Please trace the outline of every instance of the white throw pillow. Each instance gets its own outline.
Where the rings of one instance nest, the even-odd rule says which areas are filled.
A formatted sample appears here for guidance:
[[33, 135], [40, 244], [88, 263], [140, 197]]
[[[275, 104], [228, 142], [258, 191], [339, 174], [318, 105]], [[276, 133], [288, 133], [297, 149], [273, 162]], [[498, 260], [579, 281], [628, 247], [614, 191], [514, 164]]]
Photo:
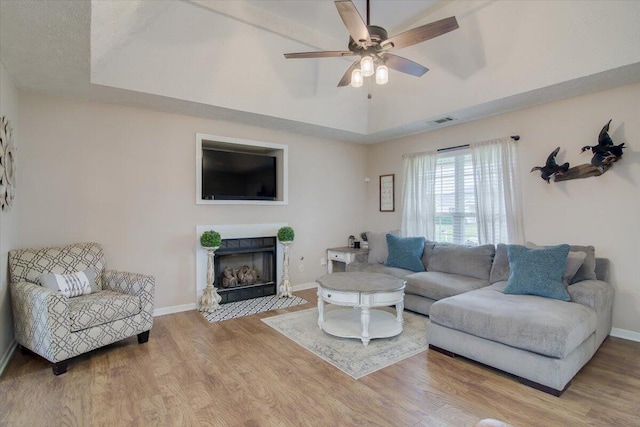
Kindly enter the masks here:
[[67, 274], [41, 273], [40, 282], [42, 286], [55, 291], [59, 291], [64, 295], [71, 298], [92, 293], [92, 287], [95, 287], [96, 272], [91, 268], [86, 270]]

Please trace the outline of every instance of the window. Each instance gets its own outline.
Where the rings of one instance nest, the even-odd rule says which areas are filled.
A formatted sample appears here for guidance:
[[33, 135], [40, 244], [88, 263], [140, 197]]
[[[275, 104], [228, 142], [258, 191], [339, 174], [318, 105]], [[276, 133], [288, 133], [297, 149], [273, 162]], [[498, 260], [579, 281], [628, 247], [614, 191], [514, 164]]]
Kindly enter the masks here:
[[469, 150], [465, 150], [444, 154], [439, 154], [436, 162], [435, 181], [435, 241], [474, 245], [478, 245], [478, 230], [476, 218], [476, 207], [474, 173], [471, 154]]
[[510, 137], [470, 144], [468, 149], [449, 151], [432, 151], [403, 155], [403, 180], [402, 233], [406, 236], [423, 236], [430, 240], [470, 245], [504, 243], [520, 243], [524, 242], [520, 202], [515, 143]]

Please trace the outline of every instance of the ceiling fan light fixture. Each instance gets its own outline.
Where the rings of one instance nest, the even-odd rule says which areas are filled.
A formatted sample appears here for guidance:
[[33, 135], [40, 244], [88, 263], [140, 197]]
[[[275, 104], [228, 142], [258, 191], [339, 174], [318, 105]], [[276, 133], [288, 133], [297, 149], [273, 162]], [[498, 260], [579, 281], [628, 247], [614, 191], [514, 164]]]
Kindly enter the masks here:
[[358, 88], [363, 86], [364, 78], [361, 70], [357, 68], [352, 71], [351, 78], [351, 86], [355, 88]]
[[[354, 0], [336, 0], [334, 3], [345, 27], [349, 34], [348, 51], [328, 51], [289, 53], [285, 54], [285, 58], [289, 59], [302, 58], [328, 58], [354, 56], [359, 58], [344, 73], [338, 83], [338, 87], [348, 86], [350, 81], [352, 87], [363, 87], [365, 77], [376, 75], [376, 84], [386, 84], [388, 80], [388, 68], [411, 76], [422, 77], [429, 69], [421, 65], [403, 57], [389, 53], [391, 50], [409, 47], [429, 40], [459, 28], [456, 17], [452, 16], [419, 26], [390, 37], [384, 28], [374, 25], [370, 25], [370, 0], [366, 1], [367, 18], [365, 22], [354, 4]], [[359, 68], [356, 72], [352, 70]]]
[[377, 67], [376, 72], [376, 83], [379, 85], [383, 85], [387, 83], [388, 83], [388, 74], [389, 74], [387, 66], [383, 65], [381, 65]]
[[374, 73], [374, 65], [373, 58], [370, 56], [366, 55], [361, 58], [360, 67], [363, 76], [366, 77], [372, 76]]

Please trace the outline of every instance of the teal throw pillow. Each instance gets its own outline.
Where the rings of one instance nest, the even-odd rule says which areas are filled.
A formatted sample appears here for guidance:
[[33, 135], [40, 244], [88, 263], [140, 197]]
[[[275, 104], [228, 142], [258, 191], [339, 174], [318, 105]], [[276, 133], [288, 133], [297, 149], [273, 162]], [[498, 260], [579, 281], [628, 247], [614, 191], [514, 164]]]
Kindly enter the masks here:
[[566, 301], [570, 301], [570, 297], [562, 281], [569, 251], [569, 245], [552, 246], [541, 249], [530, 249], [520, 245], [507, 245], [510, 273], [504, 292], [506, 294], [534, 295]]
[[400, 268], [417, 272], [425, 271], [421, 258], [424, 250], [425, 242], [425, 237], [399, 237], [392, 234], [386, 234], [388, 250], [388, 258], [384, 266]]

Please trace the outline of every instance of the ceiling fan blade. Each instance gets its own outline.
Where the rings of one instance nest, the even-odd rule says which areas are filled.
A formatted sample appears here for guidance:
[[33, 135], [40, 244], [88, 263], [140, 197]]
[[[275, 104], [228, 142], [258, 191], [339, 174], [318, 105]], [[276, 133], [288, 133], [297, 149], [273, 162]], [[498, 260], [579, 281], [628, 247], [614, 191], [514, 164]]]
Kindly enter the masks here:
[[335, 57], [354, 56], [355, 53], [348, 51], [320, 51], [316, 52], [311, 52], [289, 53], [284, 53], [285, 58], [289, 59], [308, 58], [314, 58]]
[[338, 87], [342, 87], [350, 85], [351, 81], [351, 77], [352, 71], [360, 65], [360, 60], [356, 61], [350, 66], [342, 77], [339, 83], [338, 82]]
[[388, 53], [384, 55], [384, 62], [388, 67], [401, 72], [418, 77], [420, 77], [426, 73], [429, 69], [417, 63], [402, 57]]
[[371, 45], [371, 40], [369, 32], [365, 23], [353, 3], [349, 0], [343, 1], [335, 1], [335, 4], [344, 24], [352, 38], [357, 44], [365, 48]]
[[440, 20], [412, 29], [389, 38], [381, 43], [382, 49], [398, 49], [414, 45], [436, 37], [459, 28], [456, 18], [454, 16]]

